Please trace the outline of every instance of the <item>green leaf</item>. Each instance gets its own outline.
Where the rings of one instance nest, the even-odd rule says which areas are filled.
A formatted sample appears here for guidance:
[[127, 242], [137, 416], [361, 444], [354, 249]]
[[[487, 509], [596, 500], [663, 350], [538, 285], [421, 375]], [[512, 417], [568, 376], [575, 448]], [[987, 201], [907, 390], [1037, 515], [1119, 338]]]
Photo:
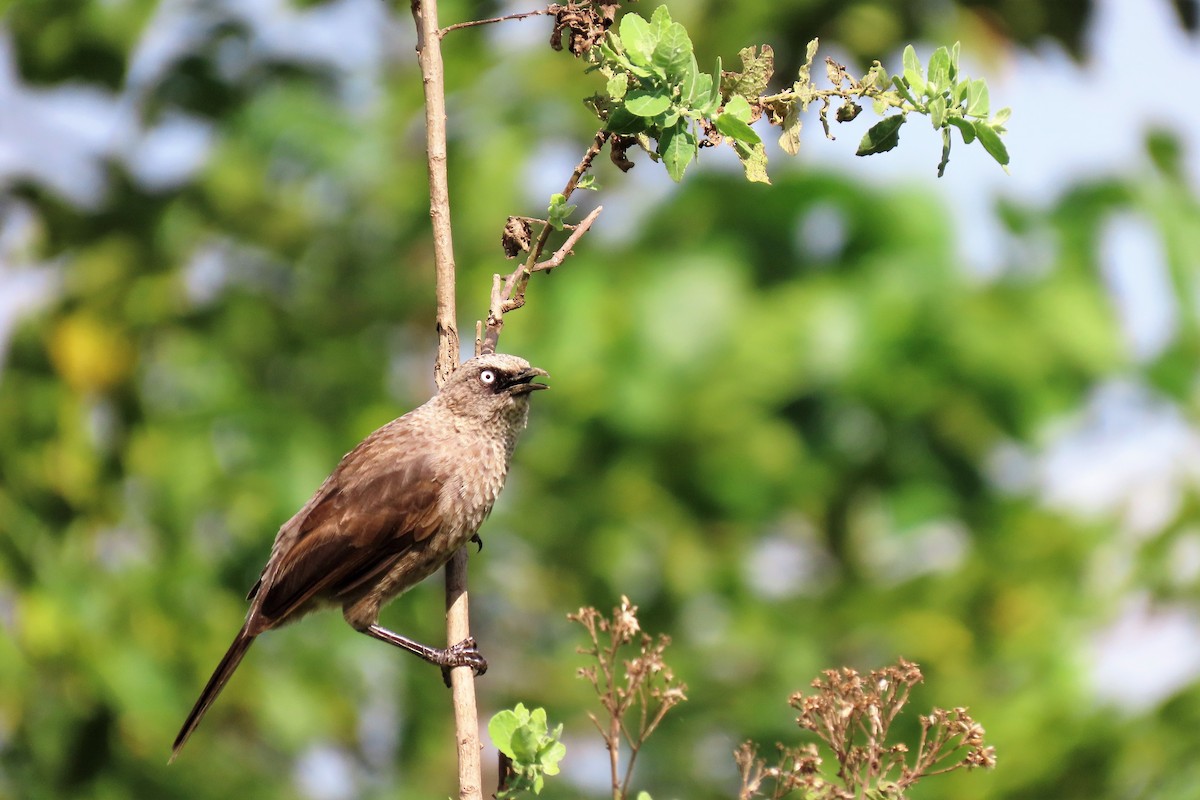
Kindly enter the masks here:
[[734, 148], [743, 166], [747, 180], [751, 182], [758, 182], [767, 184], [771, 183], [766, 170], [767, 159], [764, 145], [760, 142], [756, 144], [747, 144], [740, 142], [734, 142]]
[[671, 105], [671, 97], [663, 93], [649, 90], [642, 89], [631, 92], [626, 96], [624, 108], [634, 115], [641, 117], [653, 117], [666, 111]]
[[914, 106], [918, 105], [908, 86], [904, 81], [900, 75], [893, 75], [892, 80], [893, 84], [904, 98], [906, 100]]
[[883, 91], [887, 89], [891, 84], [891, 80], [887, 71], [879, 61], [875, 61], [864, 78], [861, 83], [865, 89]]
[[494, 714], [488, 724], [488, 731], [489, 737], [496, 748], [510, 758], [515, 758], [512, 743], [513, 736], [519, 725], [516, 714], [510, 710], [503, 710]]
[[539, 756], [539, 762], [545, 774], [550, 775], [558, 774], [560, 770], [559, 763], [565, 756], [566, 752], [566, 748], [564, 744], [558, 741], [554, 741], [548, 746], [543, 749]]
[[[662, 34], [654, 49], [652, 56], [653, 64], [663, 70], [669, 81], [680, 82], [688, 76], [688, 68], [693, 65], [693, 45], [684, 27], [677, 23], [671, 23]], [[665, 9], [664, 5], [659, 9]]]
[[613, 100], [621, 100], [625, 95], [628, 89], [629, 84], [629, 80], [627, 76], [623, 74], [619, 74], [608, 79], [606, 86], [606, 92]]
[[674, 126], [663, 131], [658, 143], [657, 153], [662, 160], [671, 178], [677, 182], [681, 180], [687, 168], [698, 152], [697, 140], [685, 121], [681, 120]]
[[979, 140], [984, 148], [1003, 168], [1009, 164], [1009, 155], [1005, 145], [997, 132], [985, 122], [980, 121], [975, 123], [975, 130]]
[[951, 86], [950, 71], [951, 65], [949, 52], [945, 46], [936, 49], [930, 58], [928, 69], [928, 93], [932, 96], [937, 95]]
[[939, 95], [928, 101], [927, 108], [932, 126], [936, 131], [944, 127], [946, 118], [946, 102], [943, 96]]
[[950, 49], [950, 72], [949, 76], [952, 83], [957, 82], [959, 74], [959, 64], [961, 45], [960, 41], [956, 41]]
[[714, 85], [713, 77], [706, 73], [698, 73], [692, 95], [688, 100], [689, 104], [694, 110], [707, 117], [711, 115], [716, 109], [716, 102], [713, 91]]
[[523, 764], [535, 763], [538, 755], [538, 737], [536, 732], [530, 725], [516, 728], [513, 734], [511, 741], [513, 753], [512, 757], [514, 761]]
[[[561, 193], [556, 193], [551, 197], [551, 201], [548, 207], [548, 221], [551, 226], [557, 230], [562, 230], [566, 220], [578, 207], [574, 204], [567, 204], [565, 196]], [[523, 710], [523, 706], [518, 705], [518, 713]]]
[[912, 45], [907, 45], [903, 52], [903, 76], [908, 86], [918, 96], [926, 95], [927, 87], [920, 62]]
[[662, 36], [663, 34], [672, 23], [672, 19], [668, 7], [663, 4], [655, 9], [651, 16], [650, 25], [652, 34], [656, 39]]
[[969, 79], [955, 84], [952, 94], [952, 103], [956, 106], [961, 105], [964, 101], [966, 99], [970, 84]]
[[656, 43], [649, 23], [635, 12], [624, 15], [619, 26], [620, 40], [629, 59], [636, 65], [643, 67], [649, 67], [652, 62], [652, 56]]
[[980, 78], [969, 82], [967, 94], [967, 114], [975, 117], [986, 118], [989, 113], [989, 95], [988, 88], [984, 79]]
[[734, 117], [744, 123], [749, 123], [753, 113], [749, 103], [744, 96], [737, 95], [730, 98], [724, 107], [722, 116], [727, 115]]
[[976, 139], [976, 132], [974, 124], [970, 121], [957, 116], [950, 116], [947, 120], [948, 123], [958, 128], [963, 138], [964, 144], [970, 144]]
[[646, 130], [647, 122], [646, 118], [635, 116], [622, 106], [613, 110], [609, 115], [605, 128], [609, 132], [620, 135], [632, 135], [640, 133]]
[[718, 56], [716, 62], [716, 66], [713, 75], [713, 80], [712, 93], [708, 107], [714, 111], [719, 107], [722, 98], [721, 87], [723, 71], [722, 66], [722, 58]]
[[700, 76], [698, 64], [693, 53], [689, 55], [686, 66], [680, 71], [678, 82], [680, 103], [690, 108], [695, 101], [697, 94], [697, 88]]
[[1004, 107], [997, 112], [994, 117], [990, 120], [990, 124], [994, 129], [1001, 130], [1004, 124], [1011, 117], [1011, 108], [1007, 107]]
[[856, 152], [857, 156], [865, 156], [885, 152], [894, 148], [898, 143], [899, 136], [898, 131], [906, 120], [906, 115], [900, 114], [885, 118], [870, 128], [864, 135]]
[[716, 128], [724, 135], [741, 142], [749, 144], [756, 144], [761, 142], [761, 138], [748, 124], [737, 117], [726, 112], [718, 116], [715, 121]]

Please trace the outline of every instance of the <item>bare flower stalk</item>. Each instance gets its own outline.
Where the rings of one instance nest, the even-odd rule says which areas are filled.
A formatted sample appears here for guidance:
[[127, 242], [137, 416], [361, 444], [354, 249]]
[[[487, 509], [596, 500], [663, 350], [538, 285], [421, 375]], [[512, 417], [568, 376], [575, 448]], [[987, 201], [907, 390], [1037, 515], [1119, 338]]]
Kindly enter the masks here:
[[864, 800], [868, 798], [903, 799], [910, 787], [922, 779], [960, 769], [989, 768], [995, 766], [995, 748], [984, 744], [984, 730], [964, 708], [938, 709], [920, 718], [921, 736], [914, 754], [904, 742], [890, 742], [890, 728], [907, 703], [912, 687], [924, 680], [918, 665], [900, 658], [896, 665], [873, 671], [866, 678], [853, 669], [828, 670], [812, 683], [813, 694], [795, 693], [788, 702], [801, 713], [796, 724], [813, 733], [833, 754], [837, 767], [835, 782], [822, 774], [818, 744], [810, 743], [795, 747], [778, 746], [780, 755], [776, 763], [769, 767], [752, 743], [746, 742], [734, 753], [742, 781], [739, 800], [766, 798], [778, 800], [797, 790], [808, 800]]
[[[610, 618], [591, 607], [582, 608], [567, 618], [582, 625], [590, 638], [591, 646], [579, 648], [578, 653], [592, 657], [595, 663], [579, 670], [578, 674], [591, 683], [606, 717], [604, 721], [589, 711], [589, 717], [603, 738], [610, 755], [610, 775], [613, 800], [628, 799], [634, 765], [643, 745], [673, 707], [686, 700], [686, 685], [679, 681], [662, 657], [670, 642], [669, 636], [661, 635], [656, 639], [641, 631], [636, 608], [624, 595]], [[628, 747], [630, 754], [623, 773], [619, 762], [622, 742]], [[630, 659], [623, 658], [626, 648], [638, 647], [637, 655]]]

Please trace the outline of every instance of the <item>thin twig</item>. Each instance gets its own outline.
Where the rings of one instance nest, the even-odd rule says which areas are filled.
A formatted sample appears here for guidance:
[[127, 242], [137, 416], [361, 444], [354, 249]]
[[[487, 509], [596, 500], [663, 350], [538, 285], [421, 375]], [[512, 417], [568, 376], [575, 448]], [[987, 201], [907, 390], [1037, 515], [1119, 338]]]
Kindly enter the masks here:
[[[430, 195], [430, 207], [436, 274], [437, 322], [439, 345], [434, 378], [440, 388], [458, 365], [459, 344], [455, 304], [455, 271], [447, 171], [447, 149], [444, 74], [437, 17], [437, 0], [411, 0], [411, 9], [417, 29], [417, 48], [425, 95], [426, 140]], [[472, 668], [451, 669], [452, 699], [455, 720], [459, 773], [459, 800], [482, 800], [482, 770], [480, 760], [479, 728]], [[457, 643], [470, 636], [467, 584], [467, 548], [461, 548], [446, 566], [447, 644]]]
[[530, 272], [547, 271], [560, 266], [565, 259], [571, 252], [573, 247], [591, 226], [602, 211], [603, 206], [598, 206], [579, 223], [575, 226], [571, 234], [549, 259], [536, 263]]
[[530, 17], [557, 14], [561, 7], [557, 4], [552, 4], [546, 8], [528, 12], [523, 12], [485, 19], [475, 20], [453, 24], [439, 30], [438, 37], [443, 38], [450, 32], [463, 29], [514, 20], [522, 20]]
[[[494, 274], [489, 312], [481, 352], [490, 353], [495, 352], [502, 326], [504, 313], [523, 307], [525, 300], [525, 290], [532, 273], [552, 269], [560, 265], [580, 238], [590, 227], [602, 209], [598, 207], [577, 225], [562, 246], [547, 260], [539, 261], [553, 228], [548, 223], [544, 224], [525, 261], [506, 278]], [[601, 130], [597, 133], [567, 182], [562, 193], [568, 200], [610, 137], [609, 132]]]

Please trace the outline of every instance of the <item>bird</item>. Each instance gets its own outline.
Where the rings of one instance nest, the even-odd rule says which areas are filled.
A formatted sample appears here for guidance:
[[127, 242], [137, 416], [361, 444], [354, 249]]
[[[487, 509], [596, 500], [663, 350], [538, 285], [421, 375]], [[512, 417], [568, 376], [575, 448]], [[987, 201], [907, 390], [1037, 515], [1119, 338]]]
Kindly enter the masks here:
[[426, 646], [377, 624], [382, 606], [437, 571], [468, 541], [478, 541], [478, 529], [491, 510], [503, 486], [518, 437], [527, 425], [530, 395], [548, 386], [533, 381], [549, 374], [517, 356], [496, 353], [477, 356], [461, 364], [430, 400], [371, 433], [344, 457], [307, 502], [278, 531], [265, 567], [246, 598], [251, 602], [244, 623], [205, 686], [174, 741], [170, 762], [178, 755], [259, 634], [295, 621], [318, 607], [340, 606], [346, 622], [357, 631], [402, 648], [444, 669], [467, 665], [480, 675], [488, 666], [471, 638], [442, 649]]

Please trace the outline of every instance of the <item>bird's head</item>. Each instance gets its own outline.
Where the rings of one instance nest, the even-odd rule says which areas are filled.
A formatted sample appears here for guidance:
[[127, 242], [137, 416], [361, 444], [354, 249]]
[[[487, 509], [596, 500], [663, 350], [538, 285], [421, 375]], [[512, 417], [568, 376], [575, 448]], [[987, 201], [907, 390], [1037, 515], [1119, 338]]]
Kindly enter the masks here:
[[548, 376], [547, 371], [532, 366], [520, 357], [504, 354], [484, 354], [465, 362], [458, 367], [440, 391], [443, 401], [460, 413], [486, 419], [504, 420], [522, 425], [527, 413], [529, 396], [533, 391], [549, 388], [544, 384], [532, 382], [534, 378]]

